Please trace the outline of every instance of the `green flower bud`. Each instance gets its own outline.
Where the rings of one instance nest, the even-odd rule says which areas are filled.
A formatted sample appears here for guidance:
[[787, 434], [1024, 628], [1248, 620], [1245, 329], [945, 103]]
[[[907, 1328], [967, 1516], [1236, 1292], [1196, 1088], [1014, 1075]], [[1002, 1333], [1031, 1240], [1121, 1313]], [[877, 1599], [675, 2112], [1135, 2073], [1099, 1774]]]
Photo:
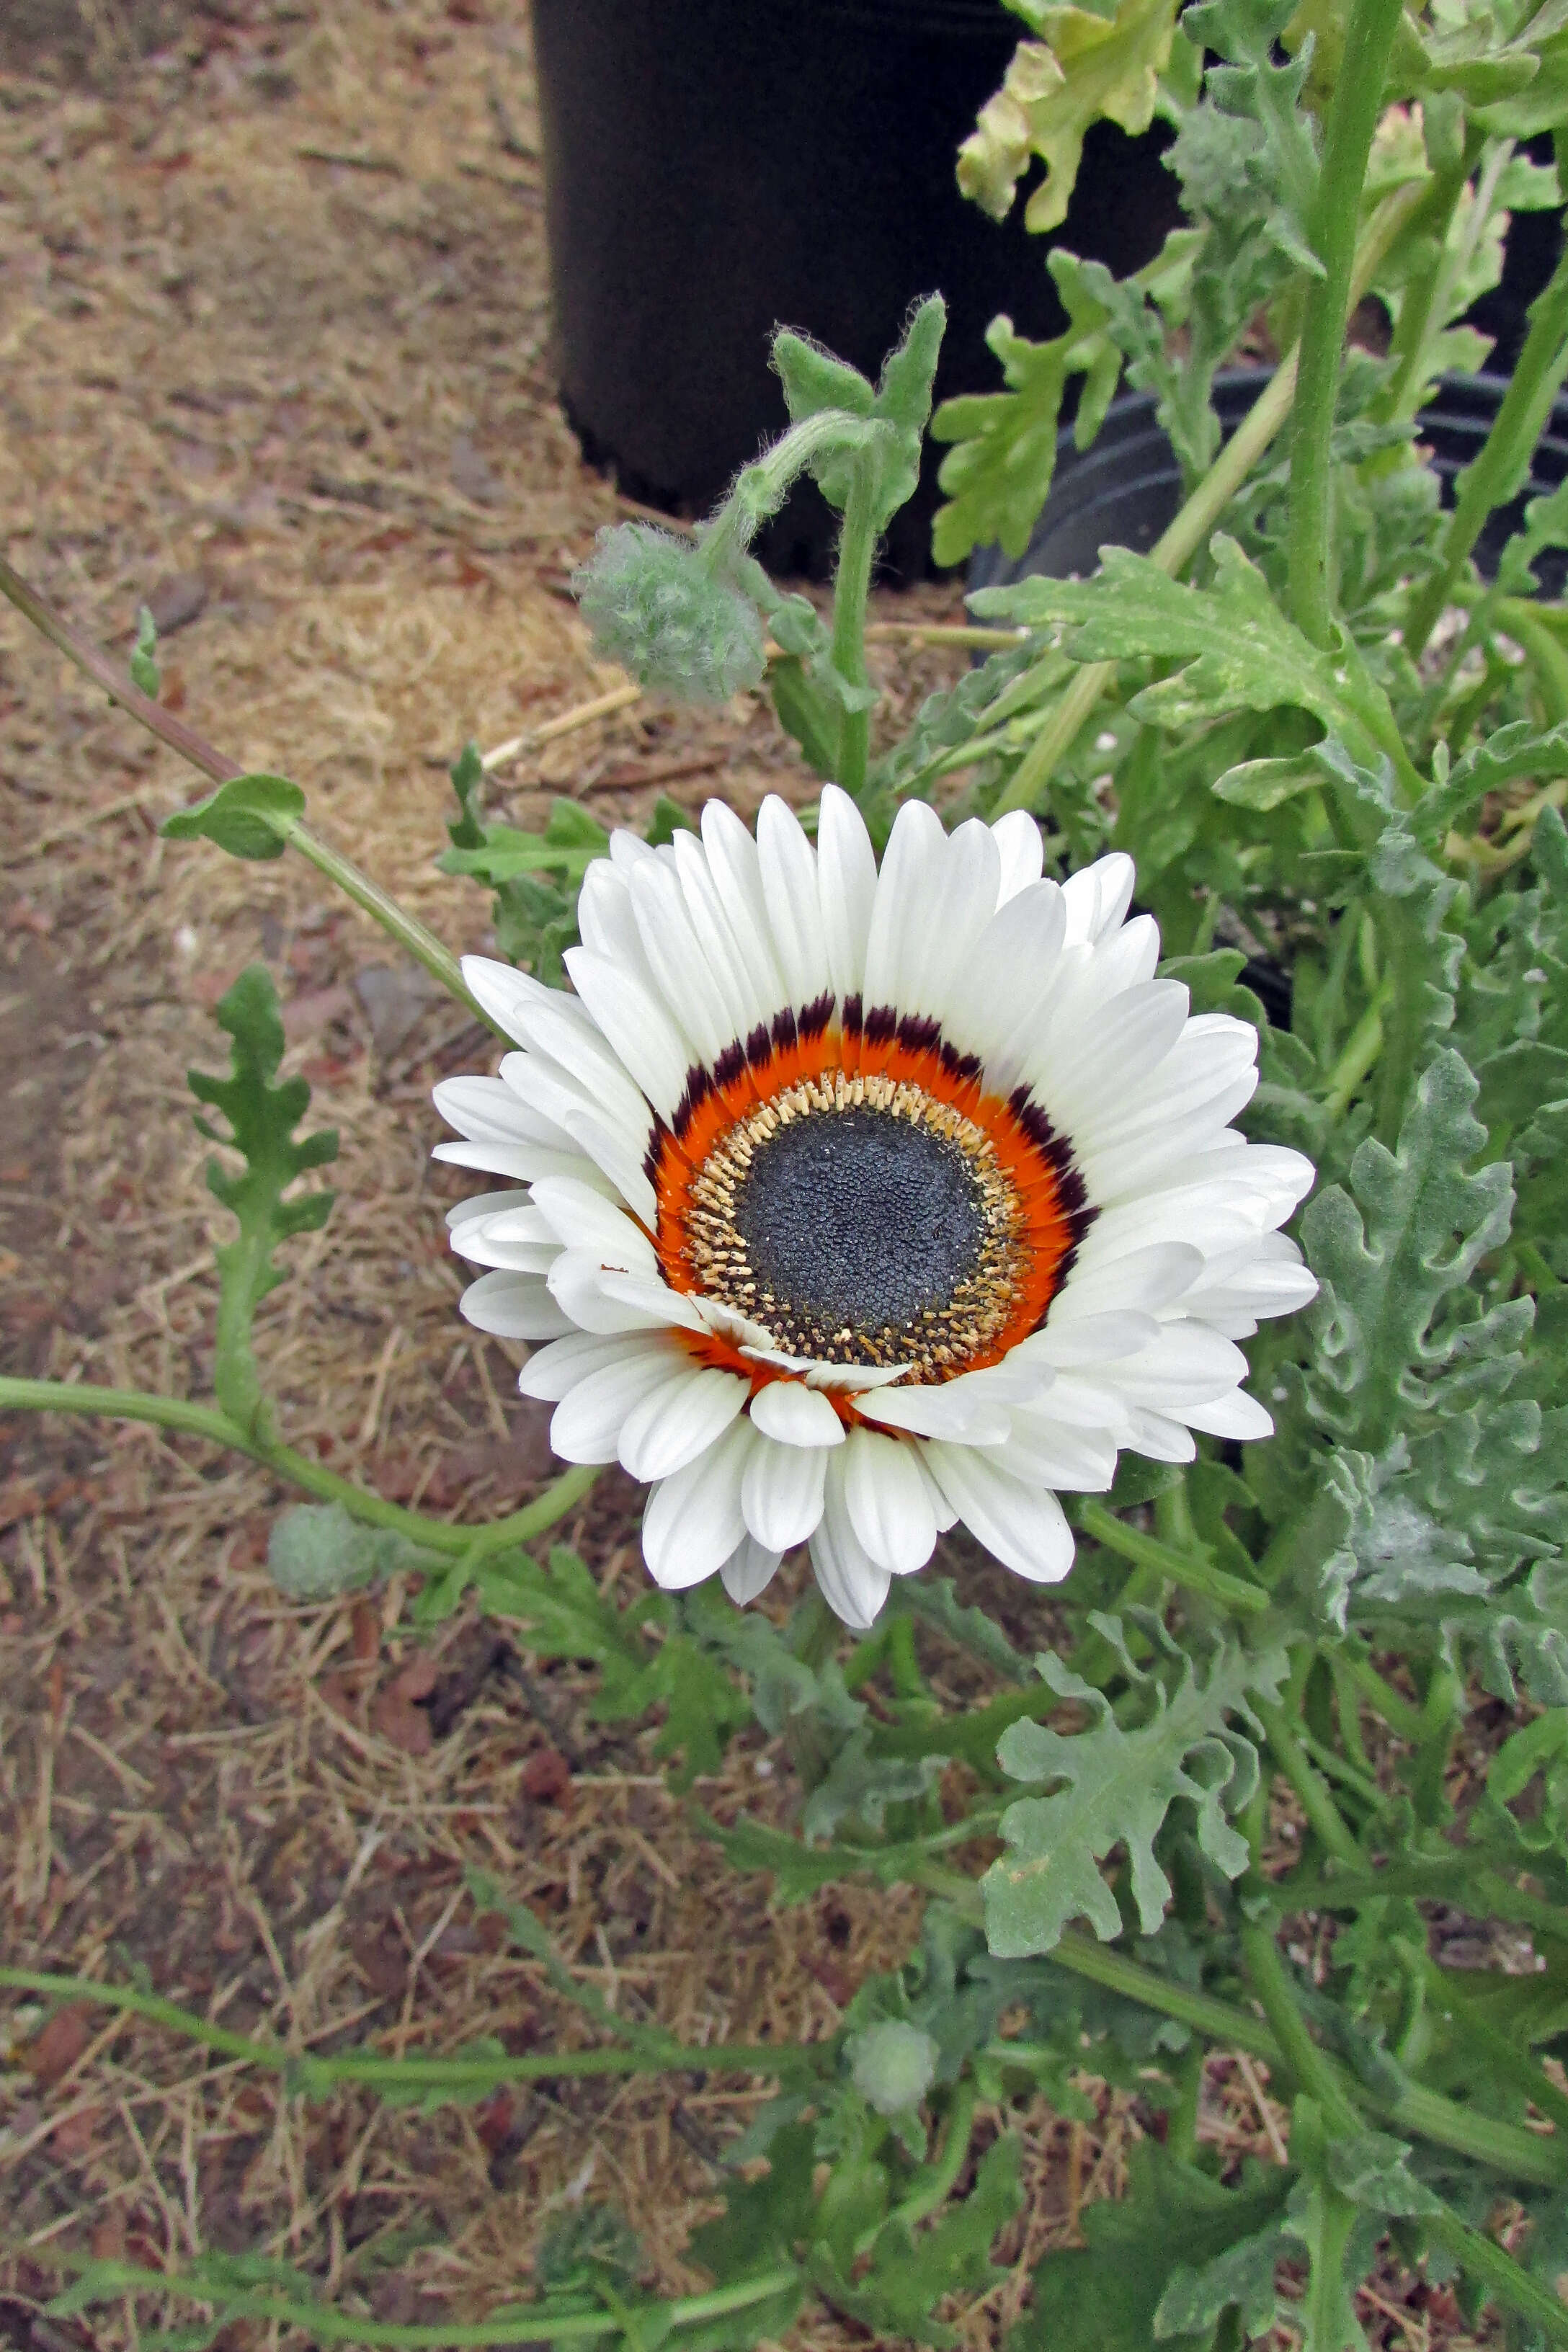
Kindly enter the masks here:
[[705, 560], [701, 550], [646, 524], [629, 523], [600, 530], [592, 557], [573, 576], [571, 583], [601, 651], [630, 671], [642, 684], [685, 699], [721, 704], [741, 689], [761, 684], [766, 667], [763, 623], [754, 606], [727, 573]]
[[906, 2022], [890, 2021], [877, 2023], [853, 2040], [851, 2069], [854, 2086], [878, 2114], [889, 2117], [916, 2106], [931, 2088], [935, 2076], [938, 2045], [927, 2032]]

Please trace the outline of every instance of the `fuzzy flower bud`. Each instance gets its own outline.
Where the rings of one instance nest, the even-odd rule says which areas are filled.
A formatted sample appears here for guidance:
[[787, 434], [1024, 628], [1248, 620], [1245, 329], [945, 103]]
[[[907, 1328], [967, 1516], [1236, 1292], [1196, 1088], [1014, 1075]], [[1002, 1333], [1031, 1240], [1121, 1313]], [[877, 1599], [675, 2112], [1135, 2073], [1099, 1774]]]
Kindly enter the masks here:
[[738, 691], [760, 684], [766, 669], [763, 625], [755, 607], [726, 573], [705, 559], [702, 551], [646, 524], [629, 523], [600, 530], [592, 557], [573, 576], [571, 583], [603, 654], [628, 669], [641, 683], [684, 699], [722, 704]]
[[916, 2106], [931, 2088], [934, 2077], [939, 2047], [930, 2034], [904, 2021], [886, 2021], [870, 2027], [853, 2041], [851, 2071], [855, 2087], [877, 2113], [886, 2116], [896, 2116]]

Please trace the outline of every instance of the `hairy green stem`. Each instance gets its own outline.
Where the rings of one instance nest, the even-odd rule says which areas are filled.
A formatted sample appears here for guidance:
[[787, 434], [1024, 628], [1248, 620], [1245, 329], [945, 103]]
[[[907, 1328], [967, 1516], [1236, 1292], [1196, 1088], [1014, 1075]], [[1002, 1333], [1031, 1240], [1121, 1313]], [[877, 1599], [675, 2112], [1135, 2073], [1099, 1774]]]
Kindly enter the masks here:
[[1460, 1848], [1447, 1860], [1391, 1861], [1377, 1870], [1336, 1868], [1329, 1874], [1294, 1872], [1269, 1884], [1268, 1897], [1279, 1914], [1358, 1909], [1368, 1901], [1406, 1895], [1422, 1900], [1450, 1902], [1479, 1916], [1504, 1917], [1532, 1927], [1560, 1941], [1568, 1939], [1568, 1914], [1511, 1885], [1500, 1874], [1479, 1864]]
[[796, 2265], [780, 2266], [729, 2286], [665, 2303], [627, 2305], [624, 2317], [607, 2309], [553, 2316], [531, 2305], [512, 2305], [502, 2315], [477, 2324], [401, 2324], [376, 2321], [313, 2299], [294, 2298], [276, 2289], [236, 2287], [222, 2282], [141, 2268], [126, 2262], [92, 2264], [93, 2279], [107, 2302], [111, 2294], [175, 2296], [216, 2305], [230, 2317], [252, 2317], [300, 2330], [307, 2341], [384, 2347], [389, 2352], [445, 2352], [448, 2348], [500, 2345], [519, 2352], [527, 2346], [588, 2342], [624, 2334], [643, 2314], [675, 2330], [702, 2324], [769, 2300], [800, 2279]]
[[[241, 779], [247, 772], [171, 712], [142, 692], [102, 651], [75, 629], [52, 604], [0, 558], [0, 591], [41, 634], [142, 726], [217, 785]], [[342, 855], [297, 823], [288, 827], [285, 838], [386, 930], [447, 991], [488, 1027], [496, 1027], [466, 988], [458, 961], [429, 929]]]
[[[877, 542], [875, 476], [868, 457], [852, 469], [840, 535], [834, 593], [831, 657], [833, 667], [849, 687], [864, 689], [868, 683], [864, 641], [868, 591]], [[844, 710], [840, 732], [837, 782], [852, 795], [858, 795], [865, 784], [869, 748], [869, 711]]]
[[353, 1484], [289, 1447], [242, 1428], [219, 1408], [141, 1391], [47, 1381], [0, 1377], [0, 1410], [66, 1411], [131, 1420], [180, 1431], [241, 1452], [321, 1500], [339, 1503], [362, 1523], [403, 1534], [427, 1550], [479, 1560], [510, 1546], [528, 1542], [557, 1522], [587, 1493], [598, 1473], [592, 1465], [573, 1465], [521, 1511], [479, 1528], [457, 1526], [407, 1509]]
[[[1206, 541], [1230, 502], [1289, 417], [1296, 394], [1300, 350], [1293, 347], [1152, 551], [1150, 560], [1174, 577]], [[1117, 674], [1115, 662], [1088, 664], [1077, 671], [994, 805], [993, 816], [1030, 805], [1071, 747]], [[1414, 182], [1386, 196], [1370, 219], [1358, 247], [1351, 291], [1352, 301], [1360, 298], [1394, 241], [1418, 208], [1426, 190]]]
[[1403, 631], [1405, 649], [1412, 659], [1417, 658], [1452, 593], [1489, 515], [1513, 494], [1544, 427], [1553, 398], [1568, 369], [1568, 255], [1565, 251], [1550, 283], [1531, 307], [1529, 331], [1494, 423], [1479, 455], [1459, 478], [1458, 499], [1444, 533], [1437, 564], [1430, 579], [1413, 599]]
[[359, 2050], [323, 2055], [302, 2053], [231, 2031], [152, 1992], [67, 1975], [0, 1967], [0, 1988], [116, 2010], [163, 2026], [224, 2055], [287, 2077], [287, 2088], [309, 2098], [325, 2097], [340, 2083], [467, 2096], [495, 2084], [530, 2080], [664, 2072], [738, 2073], [782, 2077], [801, 2073], [818, 2074], [833, 2052], [831, 2043], [680, 2045], [675, 2042], [655, 2053], [645, 2048], [530, 2053], [516, 2057], [477, 2055], [386, 2057]]
[[1226, 1608], [1251, 1616], [1268, 1609], [1270, 1597], [1261, 1589], [1188, 1552], [1180, 1550], [1125, 1524], [1101, 1504], [1089, 1502], [1079, 1504], [1076, 1514], [1079, 1527], [1092, 1538], [1151, 1574], [1186, 1589]]
[[823, 451], [859, 449], [877, 436], [879, 426], [841, 409], [823, 409], [796, 422], [755, 461], [742, 469], [721, 508], [700, 535], [699, 551], [709, 567], [719, 571], [747, 548], [760, 525], [778, 510], [796, 479]]
[[1331, 577], [1332, 479], [1331, 445], [1346, 321], [1352, 302], [1361, 194], [1382, 105], [1388, 58], [1403, 11], [1403, 0], [1353, 0], [1341, 63], [1326, 120], [1323, 153], [1307, 234], [1324, 273], [1307, 283], [1292, 441], [1289, 510], [1289, 572], [1291, 606], [1297, 624], [1312, 643], [1324, 648], [1331, 643], [1333, 589]]

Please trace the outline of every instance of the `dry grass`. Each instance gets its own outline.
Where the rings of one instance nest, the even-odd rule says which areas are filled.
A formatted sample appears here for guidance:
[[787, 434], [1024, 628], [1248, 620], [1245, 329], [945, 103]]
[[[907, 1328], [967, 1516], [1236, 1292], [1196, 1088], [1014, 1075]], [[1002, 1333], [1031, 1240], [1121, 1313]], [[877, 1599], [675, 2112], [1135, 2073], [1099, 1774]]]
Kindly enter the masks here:
[[[169, 618], [164, 696], [237, 759], [296, 776], [319, 825], [459, 947], [482, 944], [484, 902], [434, 872], [454, 751], [514, 735], [610, 687], [563, 588], [616, 499], [580, 461], [551, 399], [541, 213], [533, 132], [523, 0], [222, 0], [195, 14], [87, 0], [65, 51], [49, 11], [15, 19], [0, 100], [0, 496], [10, 557], [98, 638], [123, 645], [144, 597]], [[0, 1916], [12, 1964], [127, 1976], [291, 2046], [440, 2050], [492, 2032], [515, 2050], [577, 2038], [577, 2021], [470, 1912], [460, 1874], [478, 1862], [552, 1921], [561, 1948], [617, 2003], [697, 2041], [829, 2032], [857, 1982], [910, 1948], [919, 1900], [849, 1887], [782, 1914], [691, 1832], [637, 1738], [592, 1726], [574, 1669], [503, 1681], [472, 1618], [418, 1633], [396, 1580], [374, 1603], [286, 1607], [260, 1565], [279, 1494], [263, 1473], [145, 1429], [12, 1421], [0, 1459]], [[472, 1517], [517, 1504], [549, 1475], [543, 1419], [514, 1398], [510, 1352], [459, 1323], [439, 1212], [467, 1183], [429, 1163], [431, 1080], [487, 1051], [459, 1013], [411, 982], [380, 937], [295, 861], [245, 866], [158, 840], [156, 821], [197, 787], [10, 617], [0, 617], [5, 967], [0, 990], [0, 1310], [8, 1370], [206, 1393], [217, 1231], [183, 1072], [223, 1059], [210, 1008], [257, 955], [279, 976], [291, 1053], [343, 1141], [331, 1226], [290, 1246], [292, 1278], [262, 1312], [258, 1342], [289, 1441], [402, 1498]], [[135, 2341], [131, 2313], [73, 2327], [37, 2318], [51, 2252], [87, 2248], [176, 2263], [205, 2246], [278, 2252], [398, 2320], [466, 2317], [518, 2291], [542, 2220], [564, 2199], [613, 2197], [642, 2235], [661, 2289], [690, 2282], [681, 2247], [714, 2196], [716, 2155], [757, 2094], [726, 2084], [559, 2084], [425, 2117], [349, 2092], [311, 2108], [150, 2028], [92, 2012], [63, 2039], [52, 2080], [0, 2076], [0, 2202], [21, 2258], [2, 2276], [0, 2338], [37, 2347]], [[762, 704], [699, 718], [640, 703], [508, 769], [492, 802], [528, 821], [560, 790], [635, 820], [662, 789], [687, 802], [810, 788]], [[1025, 2263], [1074, 2235], [1082, 2202], [1117, 2190], [1141, 2110], [1106, 2093], [1098, 2127], [1024, 2117], [1029, 2204], [1006, 2244], [1014, 2277], [962, 2321], [978, 2352], [1020, 2306]], [[608, 1477], [570, 1533], [605, 1586], [638, 1580], [634, 1490]], [[1227, 2147], [1268, 2146], [1262, 2085], [1217, 2060], [1203, 2129]], [[788, 1812], [788, 1766], [753, 1732], [703, 1803]], [[959, 656], [879, 647], [889, 709], [904, 712]], [[1376, 2341], [1423, 2348], [1435, 2340], [1416, 2305], [1365, 2314]], [[529, 1794], [531, 1761], [554, 1748], [574, 1767], [566, 1799]], [[824, 2352], [861, 2334], [821, 2319], [799, 2338]], [[886, 609], [952, 615], [954, 597], [935, 589]], [[995, 1591], [1026, 1643], [1028, 1599]]]

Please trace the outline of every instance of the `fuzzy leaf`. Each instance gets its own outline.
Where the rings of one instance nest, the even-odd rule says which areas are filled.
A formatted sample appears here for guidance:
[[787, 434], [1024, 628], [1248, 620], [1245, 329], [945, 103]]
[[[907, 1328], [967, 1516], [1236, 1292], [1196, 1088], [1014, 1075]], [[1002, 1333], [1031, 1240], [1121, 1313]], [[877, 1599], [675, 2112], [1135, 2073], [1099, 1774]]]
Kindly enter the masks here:
[[1465, 1172], [1486, 1139], [1472, 1113], [1478, 1083], [1457, 1052], [1439, 1053], [1422, 1075], [1394, 1154], [1372, 1138], [1362, 1143], [1352, 1162], [1348, 1183], [1320, 1192], [1302, 1217], [1305, 1253], [1323, 1288], [1312, 1313], [1319, 1344], [1307, 1388], [1316, 1419], [1343, 1443], [1378, 1453], [1390, 1442], [1404, 1408], [1428, 1402], [1427, 1385], [1454, 1367], [1479, 1336], [1435, 1329], [1440, 1308], [1466, 1288], [1480, 1259], [1507, 1238], [1513, 1193], [1506, 1162]]
[[946, 306], [939, 296], [931, 296], [916, 308], [900, 345], [886, 359], [875, 394], [865, 378], [801, 336], [787, 331], [774, 337], [773, 354], [793, 424], [828, 409], [841, 409], [879, 427], [869, 443], [856, 450], [827, 450], [811, 464], [811, 471], [829, 505], [842, 511], [856, 475], [868, 468], [872, 478], [873, 528], [879, 534], [912, 493], [918, 482], [922, 438], [931, 412], [931, 389], [946, 320]]
[[272, 1084], [285, 1047], [274, 984], [258, 964], [244, 971], [216, 1006], [216, 1019], [233, 1040], [231, 1074], [224, 1079], [191, 1070], [187, 1084], [199, 1101], [223, 1113], [228, 1134], [197, 1116], [200, 1132], [241, 1152], [245, 1172], [230, 1176], [216, 1159], [208, 1163], [207, 1186], [238, 1221], [238, 1237], [217, 1247], [220, 1291], [214, 1388], [224, 1409], [247, 1432], [262, 1429], [265, 1409], [251, 1345], [251, 1324], [257, 1305], [285, 1278], [272, 1254], [282, 1241], [324, 1224], [335, 1196], [321, 1190], [287, 1201], [282, 1197], [299, 1176], [336, 1158], [337, 1133], [325, 1129], [299, 1140], [293, 1132], [310, 1104], [310, 1087], [302, 1076]]
[[[1066, 1735], [1026, 1718], [1009, 1726], [997, 1748], [997, 1762], [1014, 1779], [1054, 1784], [1056, 1793], [1016, 1801], [1003, 1816], [1000, 1832], [1010, 1848], [984, 1878], [987, 1940], [994, 1953], [1008, 1958], [1049, 1951], [1072, 1918], [1085, 1916], [1103, 1940], [1121, 1933], [1121, 1911], [1097, 1865], [1119, 1844], [1127, 1852], [1131, 1889], [1145, 1934], [1158, 1927], [1172, 1893], [1152, 1845], [1172, 1804], [1181, 1798], [1194, 1805], [1197, 1841], [1206, 1855], [1231, 1878], [1247, 1866], [1248, 1848], [1228, 1821], [1226, 1809], [1246, 1801], [1257, 1781], [1257, 1752], [1231, 1718], [1256, 1731], [1247, 1696], [1274, 1696], [1288, 1667], [1282, 1650], [1253, 1654], [1229, 1644], [1216, 1644], [1201, 1667], [1173, 1651], [1141, 1679], [1145, 1718], [1129, 1728], [1117, 1722], [1105, 1697], [1048, 1653], [1036, 1660], [1042, 1677], [1059, 1696], [1082, 1703], [1093, 1719], [1084, 1730]], [[1116, 1620], [1100, 1623], [1120, 1634]]]
[[170, 815], [160, 828], [165, 837], [179, 840], [208, 839], [232, 856], [253, 862], [280, 856], [305, 809], [305, 793], [290, 781], [265, 773], [228, 780], [201, 802]]
[[504, 824], [484, 824], [477, 818], [473, 805], [479, 772], [477, 756], [468, 769], [467, 752], [451, 772], [463, 814], [447, 824], [453, 845], [436, 859], [440, 871], [473, 877], [493, 889], [497, 946], [505, 959], [522, 965], [548, 984], [560, 984], [563, 977], [563, 954], [578, 938], [576, 904], [586, 866], [608, 852], [608, 835], [594, 817], [574, 802], [556, 799], [542, 832], [528, 832]]

